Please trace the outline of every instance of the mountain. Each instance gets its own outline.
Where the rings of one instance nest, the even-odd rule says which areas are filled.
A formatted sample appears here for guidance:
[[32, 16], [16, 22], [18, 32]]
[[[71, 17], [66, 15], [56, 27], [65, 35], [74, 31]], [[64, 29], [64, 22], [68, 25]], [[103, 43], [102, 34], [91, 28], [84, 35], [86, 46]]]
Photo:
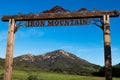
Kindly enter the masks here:
[[40, 55], [35, 56], [35, 55], [30, 54], [19, 56], [14, 58], [14, 65], [16, 65], [16, 66], [21, 64], [23, 65], [24, 63], [24, 66], [21, 67], [30, 67], [27, 65], [32, 65], [32, 66], [31, 68], [33, 69], [32, 67], [35, 66], [33, 67], [36, 68], [34, 67], [48, 69], [50, 70], [60, 72], [73, 74], [86, 75], [90, 75], [93, 73], [91, 72], [97, 71], [100, 67], [100, 66], [93, 64], [89, 63], [89, 62], [74, 55], [70, 53], [63, 50], [57, 50], [50, 52]]

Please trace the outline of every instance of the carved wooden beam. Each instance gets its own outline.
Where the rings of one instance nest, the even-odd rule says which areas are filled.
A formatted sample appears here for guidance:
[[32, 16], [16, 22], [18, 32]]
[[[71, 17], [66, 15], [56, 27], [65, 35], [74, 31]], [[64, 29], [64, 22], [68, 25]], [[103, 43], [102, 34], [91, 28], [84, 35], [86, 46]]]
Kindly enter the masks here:
[[9, 21], [9, 19], [14, 19], [15, 21], [19, 21], [34, 20], [45, 20], [60, 19], [72, 19], [87, 18], [102, 18], [104, 14], [105, 15], [109, 15], [111, 17], [118, 17], [119, 15], [119, 11], [115, 10], [110, 10], [112, 11], [94, 11], [80, 12], [76, 11], [78, 12], [69, 12], [55, 13], [47, 13], [33, 14], [23, 14], [25, 15], [21, 14], [17, 15], [5, 16], [2, 17], [2, 21]]

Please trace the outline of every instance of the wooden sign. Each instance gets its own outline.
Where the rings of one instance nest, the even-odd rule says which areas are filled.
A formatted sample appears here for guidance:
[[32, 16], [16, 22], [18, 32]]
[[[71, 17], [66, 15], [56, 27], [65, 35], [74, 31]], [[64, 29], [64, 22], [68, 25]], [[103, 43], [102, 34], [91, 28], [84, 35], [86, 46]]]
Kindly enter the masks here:
[[90, 23], [90, 19], [89, 18], [87, 19], [88, 18], [85, 18], [81, 19], [66, 19], [52, 20], [36, 20], [30, 21], [26, 21], [22, 22], [25, 24], [22, 24], [26, 27], [40, 27], [53, 26], [76, 26], [85, 25], [89, 25]]
[[14, 42], [14, 35], [15, 33], [21, 25], [22, 24], [18, 24], [18, 26], [15, 25], [17, 21], [24, 23], [22, 26], [29, 27], [37, 27], [54, 26], [74, 26], [85, 25], [89, 25], [91, 23], [91, 19], [98, 18], [99, 18], [103, 21], [99, 21], [102, 23], [102, 26], [99, 25], [95, 23], [95, 24], [103, 30], [104, 36], [104, 45], [105, 63], [105, 76], [106, 80], [112, 80], [112, 71], [111, 54], [110, 36], [110, 23], [109, 18], [112, 17], [118, 17], [119, 15], [119, 11], [114, 10], [110, 11], [103, 11], [95, 10], [91, 11], [84, 9], [86, 8], [81, 8], [81, 9], [75, 12], [70, 12], [69, 10], [65, 10], [65, 9], [58, 6], [57, 6], [49, 10], [43, 11], [43, 13], [37, 14], [31, 14], [23, 15], [21, 14], [9, 16], [4, 16], [2, 17], [2, 21], [9, 21], [8, 39], [6, 54], [5, 68], [4, 71], [4, 80], [12, 80], [12, 68], [13, 60]]

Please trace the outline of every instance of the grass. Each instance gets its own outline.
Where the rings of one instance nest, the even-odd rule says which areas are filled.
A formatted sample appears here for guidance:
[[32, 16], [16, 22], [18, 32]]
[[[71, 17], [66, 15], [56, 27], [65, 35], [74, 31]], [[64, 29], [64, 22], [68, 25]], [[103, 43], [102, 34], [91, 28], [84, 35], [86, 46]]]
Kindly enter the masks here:
[[[33, 75], [37, 76], [39, 79], [40, 80], [105, 80], [104, 77], [98, 77], [86, 76], [72, 75], [68, 74], [64, 74], [52, 72], [28, 72], [30, 71], [27, 72], [23, 71], [13, 70], [13, 80], [26, 80], [28, 76]], [[120, 78], [115, 78], [112, 80], [120, 80]], [[4, 71], [0, 70], [0, 74], [4, 73], [2, 72]]]

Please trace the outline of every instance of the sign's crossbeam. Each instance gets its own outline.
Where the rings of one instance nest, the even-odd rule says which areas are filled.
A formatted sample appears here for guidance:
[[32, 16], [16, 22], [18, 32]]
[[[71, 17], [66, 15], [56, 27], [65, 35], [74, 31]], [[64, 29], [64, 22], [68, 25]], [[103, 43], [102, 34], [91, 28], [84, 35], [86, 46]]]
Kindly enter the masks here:
[[47, 13], [33, 14], [27, 14], [21, 15], [23, 14], [8, 16], [4, 16], [2, 17], [2, 21], [9, 21], [9, 19], [14, 19], [16, 21], [25, 21], [29, 20], [27, 21], [32, 20], [44, 20], [59, 19], [72, 19], [87, 18], [102, 18], [104, 14], [105, 15], [109, 15], [111, 17], [118, 17], [119, 15], [119, 11], [115, 10], [110, 10], [112, 11], [93, 11], [79, 12], [69, 12], [55, 13]]

